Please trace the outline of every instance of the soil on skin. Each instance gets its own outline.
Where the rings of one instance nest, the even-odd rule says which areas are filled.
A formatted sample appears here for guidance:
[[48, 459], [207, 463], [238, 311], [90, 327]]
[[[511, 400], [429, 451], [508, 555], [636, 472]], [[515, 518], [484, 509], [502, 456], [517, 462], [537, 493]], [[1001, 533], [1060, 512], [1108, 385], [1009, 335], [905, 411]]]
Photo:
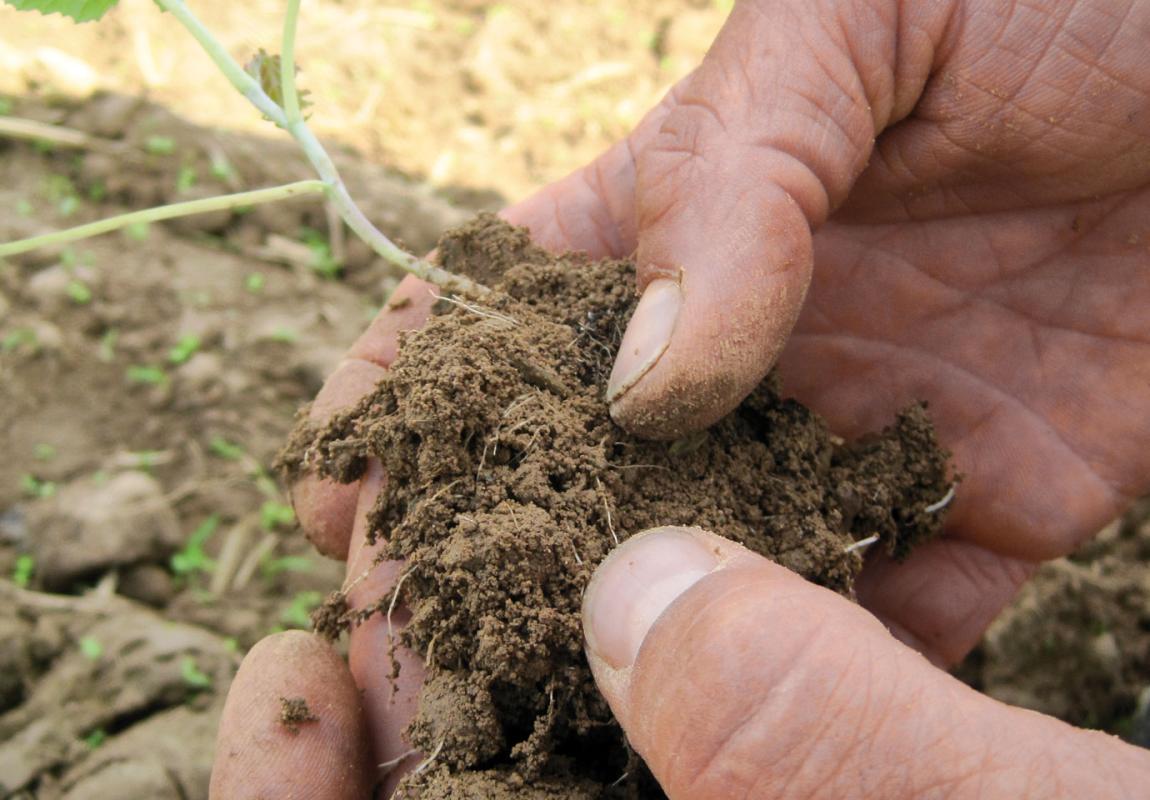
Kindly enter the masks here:
[[428, 661], [428, 677], [409, 736], [412, 746], [435, 756], [429, 768], [401, 784], [400, 797], [660, 797], [659, 790], [637, 765], [584, 663], [579, 608], [583, 591], [594, 568], [619, 541], [650, 527], [668, 524], [699, 526], [742, 543], [822, 585], [849, 596], [863, 558], [850, 544], [874, 535], [896, 558], [940, 530], [943, 514], [927, 509], [945, 495], [952, 478], [923, 406], [908, 407], [886, 430], [849, 445], [832, 436], [821, 419], [765, 381], [737, 410], [708, 431], [668, 444], [633, 439], [611, 422], [602, 395], [621, 331], [635, 303], [631, 263], [550, 255], [532, 244], [525, 233], [486, 215], [444, 237], [439, 258], [453, 272], [469, 274], [498, 289], [482, 306], [444, 301], [425, 329], [404, 335], [398, 360], [372, 395], [320, 431], [303, 422], [281, 460], [289, 473], [312, 467], [346, 482], [360, 477], [368, 455], [380, 458], [390, 478], [371, 516], [372, 536], [386, 538], [385, 557], [407, 561], [399, 585], [374, 608], [387, 610], [396, 595], [414, 614], [401, 639]]

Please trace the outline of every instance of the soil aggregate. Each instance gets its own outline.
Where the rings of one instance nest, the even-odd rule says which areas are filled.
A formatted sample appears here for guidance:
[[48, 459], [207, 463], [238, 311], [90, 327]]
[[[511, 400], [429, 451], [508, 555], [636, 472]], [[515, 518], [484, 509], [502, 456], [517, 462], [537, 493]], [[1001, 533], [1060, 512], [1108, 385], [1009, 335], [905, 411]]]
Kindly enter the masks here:
[[338, 592], [317, 617], [327, 636], [402, 602], [413, 614], [400, 639], [428, 662], [427, 679], [407, 738], [430, 762], [401, 783], [397, 796], [447, 798], [663, 797], [640, 765], [592, 680], [584, 655], [579, 613], [582, 593], [594, 568], [618, 542], [647, 528], [669, 524], [701, 527], [740, 542], [817, 583], [849, 597], [864, 554], [851, 544], [873, 536], [896, 559], [941, 530], [944, 511], [935, 507], [954, 481], [923, 405], [907, 407], [886, 429], [849, 444], [832, 435], [820, 417], [783, 395], [770, 377], [732, 413], [709, 430], [669, 443], [639, 441], [612, 423], [602, 394], [624, 326], [636, 302], [632, 263], [548, 253], [493, 215], [482, 215], [441, 239], [438, 256], [445, 269], [474, 277], [496, 290], [480, 303], [460, 297], [442, 300], [424, 329], [401, 334], [400, 356], [371, 395], [321, 428], [302, 419], [278, 462], [289, 478], [308, 468], [346, 482], [361, 477], [368, 457], [379, 457], [389, 478], [370, 517], [371, 538], [386, 540], [383, 557], [407, 562], [397, 585], [368, 609], [349, 609]]

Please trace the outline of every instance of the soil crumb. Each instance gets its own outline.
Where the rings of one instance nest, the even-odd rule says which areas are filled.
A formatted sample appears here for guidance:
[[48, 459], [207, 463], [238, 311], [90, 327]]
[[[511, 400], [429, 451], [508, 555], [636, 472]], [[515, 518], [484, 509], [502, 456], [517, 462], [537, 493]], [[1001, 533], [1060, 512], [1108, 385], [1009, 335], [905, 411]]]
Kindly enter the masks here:
[[301, 697], [288, 698], [280, 697], [281, 706], [280, 719], [281, 724], [292, 734], [298, 734], [301, 724], [318, 721], [318, 717], [312, 713], [305, 698]]
[[[301, 422], [279, 461], [289, 476], [310, 468], [345, 482], [360, 478], [369, 455], [381, 459], [389, 478], [370, 519], [372, 537], [386, 540], [384, 556], [407, 562], [396, 594], [413, 613], [401, 642], [421, 654], [429, 666], [417, 716], [406, 733], [412, 745], [430, 757], [422, 770], [404, 779], [397, 796], [435, 798], [658, 798], [664, 796], [625, 742], [585, 663], [579, 614], [582, 592], [594, 568], [619, 541], [650, 527], [668, 524], [698, 526], [735, 540], [847, 597], [863, 561], [855, 542], [872, 537], [896, 558], [941, 530], [943, 512], [936, 507], [951, 485], [947, 453], [938, 446], [924, 405], [907, 407], [886, 429], [849, 444], [833, 436], [819, 416], [782, 395], [770, 377], [736, 410], [709, 430], [668, 444], [633, 439], [612, 423], [602, 395], [622, 333], [636, 301], [632, 263], [546, 253], [524, 233], [487, 214], [444, 236], [439, 258], [446, 269], [476, 277], [497, 291], [480, 305], [441, 302], [425, 329], [402, 334], [399, 358], [372, 394], [320, 430]], [[357, 620], [342, 608], [329, 619]]]

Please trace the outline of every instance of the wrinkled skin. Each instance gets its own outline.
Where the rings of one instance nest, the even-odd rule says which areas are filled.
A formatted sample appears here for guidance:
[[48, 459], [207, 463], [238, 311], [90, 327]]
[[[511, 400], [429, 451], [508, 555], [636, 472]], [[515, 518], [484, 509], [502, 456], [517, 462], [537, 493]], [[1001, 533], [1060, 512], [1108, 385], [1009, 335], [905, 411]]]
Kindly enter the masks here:
[[[1150, 6], [1147, 0], [945, 1], [746, 0], [738, 5], [709, 55], [628, 138], [590, 165], [505, 213], [548, 247], [615, 256], [637, 253], [640, 291], [656, 280], [666, 296], [629, 329], [616, 375], [635, 377], [611, 404], [617, 422], [637, 432], [667, 439], [723, 416], [777, 361], [787, 388], [847, 435], [878, 427], [909, 401], [926, 399], [964, 477], [946, 536], [897, 565], [877, 557], [864, 569], [858, 596], [886, 629], [855, 607], [743, 554], [690, 589], [653, 624], [634, 665], [595, 671], [608, 700], [672, 797], [861, 795], [1118, 796], [1150, 778], [1148, 757], [1113, 740], [1000, 706], [958, 685], [904, 645], [943, 665], [960, 659], [1039, 562], [1068, 553], [1150, 487]], [[401, 289], [414, 303], [377, 319], [322, 391], [316, 414], [351, 403], [394, 357], [396, 330], [418, 326], [429, 297], [410, 280]], [[404, 752], [397, 736], [416, 686], [407, 684], [396, 704], [378, 679], [387, 634], [371, 624], [353, 635], [351, 659], [378, 763]], [[297, 510], [320, 550], [363, 564], [360, 529], [352, 536], [356, 491], [308, 479], [296, 488]], [[240, 721], [222, 729], [213, 796], [253, 796], [275, 780], [242, 745], [249, 733]], [[742, 631], [738, 611], [750, 602], [799, 605], [807, 626], [764, 626]], [[313, 682], [354, 680], [324, 663], [291, 677], [302, 695]], [[252, 654], [240, 675], [278, 675], [281, 662]], [[779, 703], [771, 687], [798, 682], [807, 694], [803, 704]], [[311, 745], [346, 752], [354, 726]], [[692, 663], [695, 693], [676, 694], [682, 660]], [[354, 798], [356, 790], [327, 783], [307, 797]], [[807, 759], [754, 757], [768, 745]], [[724, 676], [698, 697], [697, 675]], [[385, 569], [371, 579], [376, 595], [392, 578]], [[964, 747], [938, 747], [959, 729]], [[648, 690], [642, 676], [658, 674], [660, 692]], [[893, 675], [905, 704], [886, 695]], [[240, 679], [228, 703], [252, 690]], [[1098, 771], [1113, 777], [1099, 786], [1088, 782]], [[603, 660], [589, 634], [591, 664]]]

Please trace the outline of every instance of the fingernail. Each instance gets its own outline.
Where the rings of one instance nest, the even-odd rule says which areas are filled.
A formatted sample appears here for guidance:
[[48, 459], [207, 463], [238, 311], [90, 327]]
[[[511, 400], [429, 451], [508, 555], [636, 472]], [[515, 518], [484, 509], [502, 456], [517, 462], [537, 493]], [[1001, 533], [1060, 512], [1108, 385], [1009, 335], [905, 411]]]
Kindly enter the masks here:
[[698, 581], [718, 567], [721, 560], [713, 549], [695, 537], [686, 528], [662, 528], [630, 538], [619, 547], [596, 569], [585, 593], [583, 607], [584, 629], [588, 650], [615, 668], [622, 669], [632, 665], [651, 627], [666, 608]]
[[659, 279], [651, 282], [644, 292], [629, 323], [621, 344], [608, 384], [606, 400], [610, 403], [634, 386], [656, 363], [668, 346], [682, 303], [682, 293], [678, 283], [668, 279]]

